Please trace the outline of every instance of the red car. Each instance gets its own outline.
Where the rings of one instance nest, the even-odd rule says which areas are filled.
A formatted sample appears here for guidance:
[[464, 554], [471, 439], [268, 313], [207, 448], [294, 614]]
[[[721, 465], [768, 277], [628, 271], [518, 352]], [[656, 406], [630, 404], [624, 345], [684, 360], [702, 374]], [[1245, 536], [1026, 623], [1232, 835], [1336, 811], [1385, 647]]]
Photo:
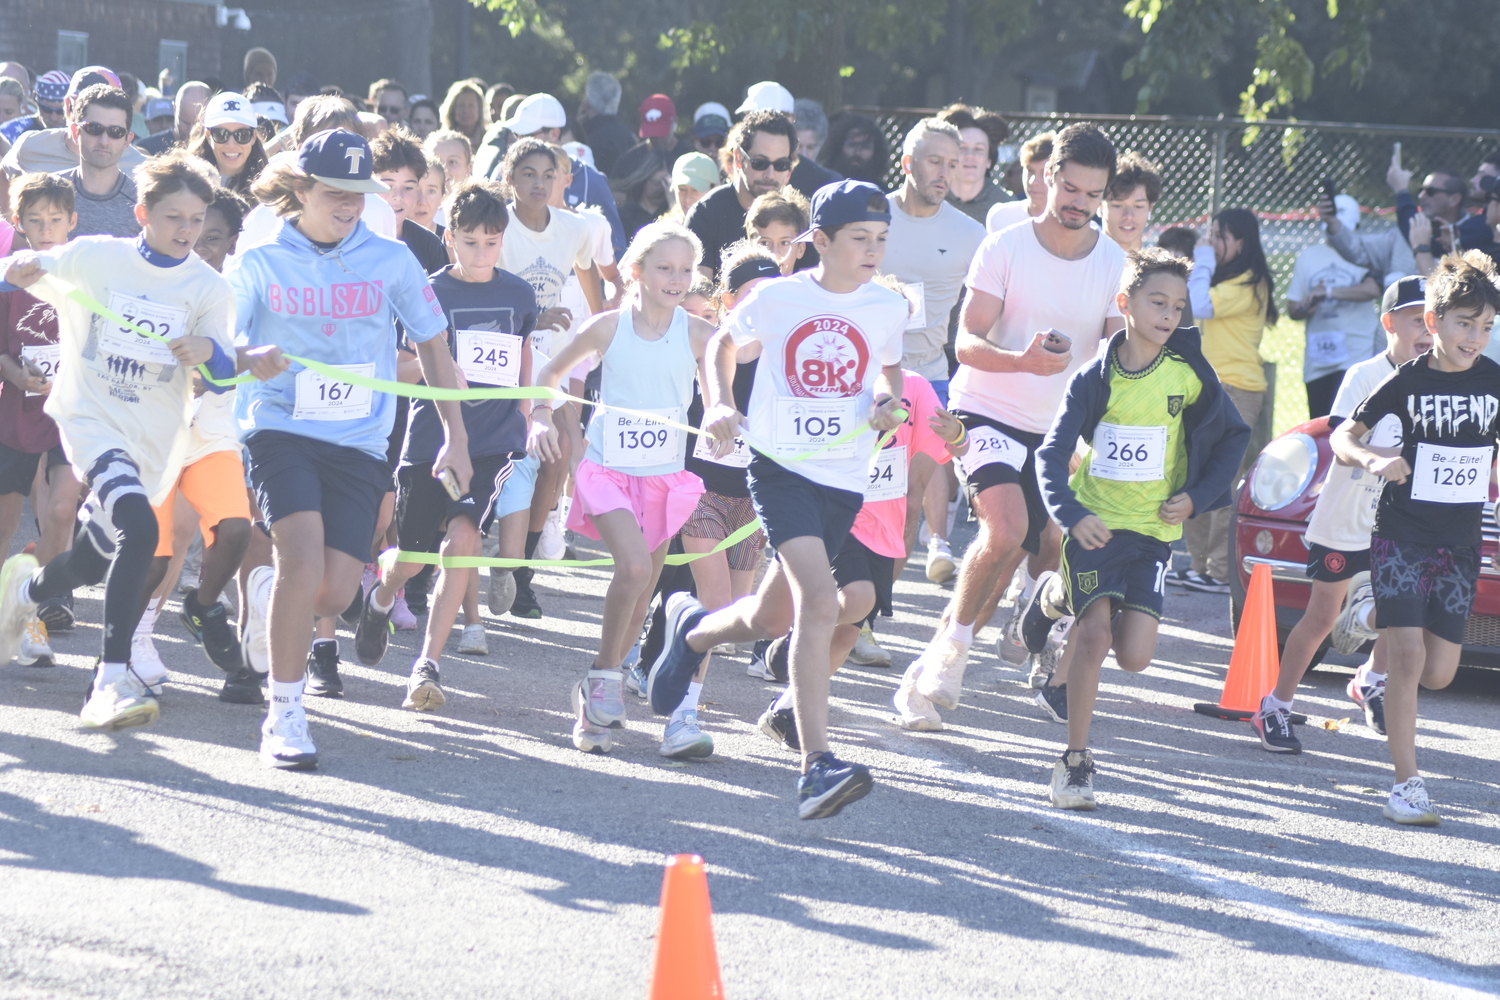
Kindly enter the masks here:
[[[1305, 610], [1311, 587], [1306, 571], [1307, 548], [1303, 536], [1327, 473], [1335, 460], [1329, 442], [1328, 418], [1322, 417], [1303, 423], [1271, 441], [1256, 459], [1240, 488], [1230, 531], [1230, 557], [1236, 569], [1230, 580], [1232, 625], [1237, 629], [1252, 568], [1261, 563], [1271, 568], [1279, 643], [1283, 643]], [[1483, 515], [1480, 572], [1475, 601], [1467, 626], [1461, 663], [1492, 663], [1500, 654], [1500, 533], [1493, 502], [1486, 505]], [[1315, 666], [1330, 647], [1326, 639], [1312, 658]], [[1491, 501], [1497, 493], [1492, 483]]]

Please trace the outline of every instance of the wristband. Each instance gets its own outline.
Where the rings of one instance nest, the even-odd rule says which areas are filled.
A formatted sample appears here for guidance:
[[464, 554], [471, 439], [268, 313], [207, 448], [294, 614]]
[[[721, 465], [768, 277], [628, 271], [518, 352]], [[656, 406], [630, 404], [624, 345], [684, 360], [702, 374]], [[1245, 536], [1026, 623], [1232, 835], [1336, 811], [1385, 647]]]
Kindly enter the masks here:
[[1425, 253], [1432, 254], [1432, 249], [1430, 243], [1424, 243], [1413, 247], [1414, 254], [1419, 253]]

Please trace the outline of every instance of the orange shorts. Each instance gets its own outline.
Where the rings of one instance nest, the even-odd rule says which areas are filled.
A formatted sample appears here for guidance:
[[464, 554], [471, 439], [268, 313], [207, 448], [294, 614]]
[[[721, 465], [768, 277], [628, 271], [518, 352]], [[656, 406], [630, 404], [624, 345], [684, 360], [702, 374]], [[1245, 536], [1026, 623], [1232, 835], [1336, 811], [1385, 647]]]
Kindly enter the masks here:
[[200, 526], [207, 545], [213, 542], [213, 528], [226, 519], [235, 518], [250, 519], [250, 512], [243, 464], [239, 451], [219, 451], [211, 454], [183, 469], [174, 490], [155, 510], [160, 538], [154, 555], [170, 557], [174, 554], [174, 514], [178, 493], [182, 495], [199, 515]]

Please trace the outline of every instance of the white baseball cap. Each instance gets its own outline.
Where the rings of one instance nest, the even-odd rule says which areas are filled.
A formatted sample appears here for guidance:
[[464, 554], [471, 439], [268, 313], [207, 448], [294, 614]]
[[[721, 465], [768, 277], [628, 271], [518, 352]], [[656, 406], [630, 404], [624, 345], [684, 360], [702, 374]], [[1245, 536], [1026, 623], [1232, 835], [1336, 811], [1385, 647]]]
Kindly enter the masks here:
[[241, 94], [234, 92], [224, 91], [211, 98], [205, 107], [201, 119], [202, 126], [205, 130], [217, 127], [236, 125], [255, 128], [258, 124], [256, 112], [250, 101]]
[[511, 117], [501, 124], [517, 136], [527, 136], [543, 129], [566, 127], [566, 113], [561, 103], [551, 95], [542, 93], [529, 95], [516, 106]]
[[794, 115], [795, 104], [793, 96], [785, 87], [773, 81], [763, 81], [748, 87], [746, 98], [736, 111], [737, 115], [759, 110], [775, 111]]
[[594, 156], [591, 147], [581, 142], [574, 141], [562, 144], [562, 147], [569, 157], [590, 167], [595, 168]]

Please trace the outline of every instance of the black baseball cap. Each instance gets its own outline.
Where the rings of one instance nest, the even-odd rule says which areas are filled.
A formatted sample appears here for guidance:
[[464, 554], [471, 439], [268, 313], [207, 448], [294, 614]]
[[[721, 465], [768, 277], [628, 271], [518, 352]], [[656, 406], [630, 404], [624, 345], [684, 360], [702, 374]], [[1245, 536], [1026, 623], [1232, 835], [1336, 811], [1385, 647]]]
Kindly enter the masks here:
[[1386, 288], [1382, 301], [1382, 315], [1415, 305], [1426, 305], [1425, 291], [1426, 279], [1415, 275], [1410, 275], [1399, 279]]
[[[797, 237], [796, 242], [810, 242], [816, 230], [831, 226], [840, 226], [869, 221], [890, 223], [891, 215], [882, 191], [874, 185], [863, 181], [846, 179], [819, 187], [811, 200], [810, 226], [806, 231]], [[869, 205], [878, 196], [886, 207], [883, 211], [870, 210]]]

